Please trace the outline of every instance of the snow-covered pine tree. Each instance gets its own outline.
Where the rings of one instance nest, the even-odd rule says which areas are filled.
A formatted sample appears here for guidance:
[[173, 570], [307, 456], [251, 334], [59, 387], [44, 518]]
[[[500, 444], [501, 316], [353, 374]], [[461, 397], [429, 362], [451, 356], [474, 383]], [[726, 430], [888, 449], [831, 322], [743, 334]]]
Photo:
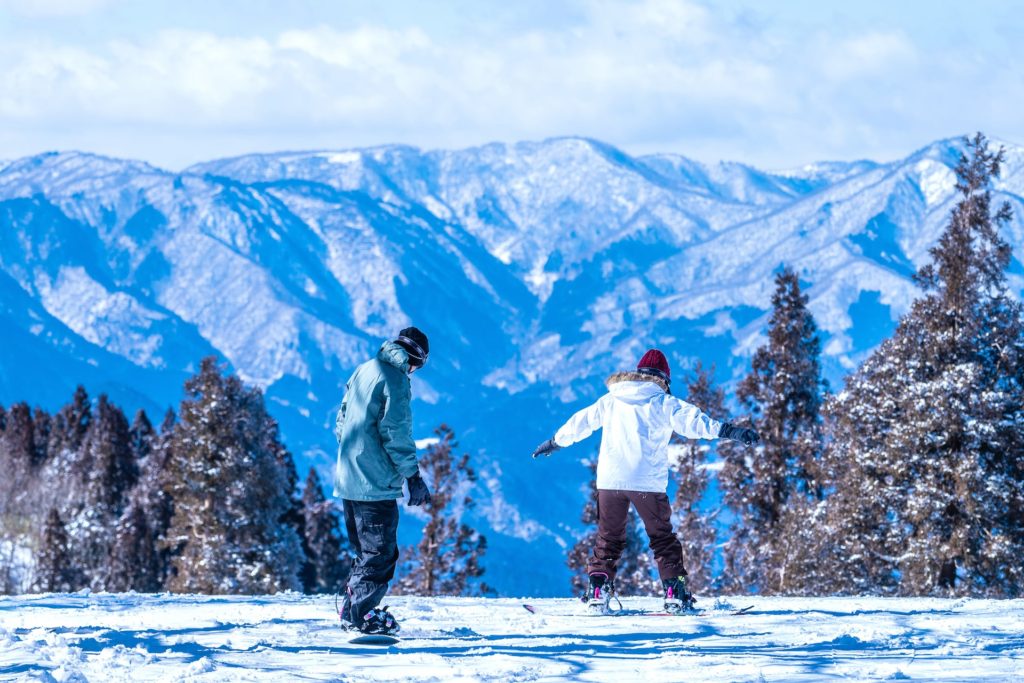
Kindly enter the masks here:
[[101, 395], [72, 468], [73, 490], [66, 527], [72, 548], [72, 562], [88, 575], [92, 587], [97, 590], [103, 590], [116, 522], [126, 507], [128, 493], [137, 481], [138, 471], [131, 451], [128, 421], [119, 407], [111, 404], [105, 395]]
[[1008, 203], [993, 211], [990, 187], [1003, 161], [1003, 151], [993, 152], [980, 133], [968, 141], [956, 169], [959, 200], [937, 245], [930, 250], [932, 261], [916, 275], [924, 293], [900, 321], [893, 337], [885, 341], [846, 382], [846, 388], [829, 402], [831, 441], [826, 458], [833, 493], [828, 500], [829, 525], [836, 550], [829, 562], [834, 591], [926, 595], [983, 595], [1018, 598], [1024, 587], [1024, 444], [1024, 347], [1020, 304], [1008, 296], [1005, 273], [1012, 253], [999, 231], [1012, 218]]
[[[0, 471], [3, 475], [0, 479], [0, 514], [8, 513], [15, 514], [26, 512], [25, 499], [32, 479], [37, 461], [37, 455], [34, 422], [29, 406], [23, 402], [12, 405], [6, 416], [6, 427], [0, 435]], [[0, 522], [7, 521], [0, 517]]]
[[91, 420], [91, 405], [86, 390], [80, 384], [76, 389], [71, 403], [66, 405], [53, 417], [48, 451], [51, 456], [59, 455], [64, 451], [77, 452], [80, 448]]
[[133, 590], [140, 592], [157, 592], [162, 588], [160, 555], [161, 551], [157, 546], [157, 541], [143, 507], [134, 498], [117, 522], [109, 558], [105, 570], [104, 590], [115, 592], [122, 592]]
[[33, 477], [34, 443], [34, 430], [31, 412], [25, 403], [16, 403], [5, 414], [5, 428], [0, 433], [0, 471], [3, 475], [0, 479], [0, 593], [16, 593], [23, 590], [21, 578], [24, 572], [20, 562], [18, 549], [27, 546], [34, 531], [31, 494], [27, 489]]
[[[51, 507], [56, 508], [69, 527], [84, 506], [85, 478], [89, 476], [87, 469], [81, 466], [83, 444], [93, 418], [91, 402], [84, 388], [78, 385], [70, 403], [64, 405], [49, 421], [49, 432], [45, 450], [46, 454], [31, 493], [40, 516]], [[77, 562], [76, 553], [72, 551], [72, 561]]]
[[421, 474], [430, 488], [432, 501], [423, 507], [428, 518], [420, 542], [404, 551], [406, 567], [394, 588], [396, 594], [419, 595], [466, 595], [489, 591], [486, 586], [477, 582], [485, 571], [480, 563], [486, 551], [486, 538], [463, 522], [464, 514], [475, 506], [469, 492], [476, 481], [476, 474], [469, 464], [469, 455], [465, 454], [456, 460], [452, 451], [458, 447], [452, 430], [443, 424], [434, 431], [440, 440], [429, 447], [419, 462]]
[[52, 421], [51, 416], [45, 411], [38, 407], [34, 410], [33, 420], [34, 426], [33, 430], [34, 434], [34, 467], [37, 469], [45, 464], [49, 455], [48, 447]]
[[351, 571], [352, 561], [349, 545], [342, 533], [340, 516], [332, 501], [327, 500], [323, 494], [321, 481], [314, 467], [310, 469], [303, 491], [302, 502], [307, 556], [311, 571], [311, 579], [303, 585], [304, 592], [329, 594], [338, 593], [343, 590]]
[[[628, 513], [626, 529], [627, 538], [626, 544], [617, 566], [617, 575], [614, 582], [616, 591], [623, 595], [648, 595], [661, 590], [656, 567], [648, 547], [639, 517], [631, 506]], [[597, 542], [598, 511], [596, 481], [597, 460], [586, 461], [586, 466], [590, 472], [589, 493], [580, 520], [588, 530], [570, 549], [565, 563], [572, 573], [570, 579], [573, 592], [582, 595], [589, 585], [587, 570], [590, 555]]]
[[130, 445], [135, 462], [139, 465], [140, 470], [151, 450], [153, 440], [156, 436], [153, 426], [144, 410], [140, 409], [136, 413], [130, 429]]
[[286, 480], [283, 491], [289, 500], [289, 504], [280, 521], [294, 530], [299, 542], [300, 549], [298, 577], [301, 590], [306, 593], [311, 593], [315, 582], [315, 567], [311, 557], [311, 553], [306, 535], [306, 523], [302, 496], [298, 489], [298, 475], [292, 455], [286, 448], [282, 447], [278, 452], [283, 472], [285, 472]]
[[[173, 453], [175, 430], [177, 415], [173, 409], [167, 409], [158, 432], [151, 441], [150, 451], [142, 467], [139, 495], [147, 512], [147, 516], [158, 539], [158, 546], [165, 539], [173, 512], [174, 506], [168, 490], [172, 474], [169, 467]], [[169, 553], [165, 564], [169, 562]], [[167, 568], [165, 565], [165, 578]]]
[[180, 420], [175, 427], [165, 487], [173, 502], [174, 513], [163, 545], [173, 551], [172, 570], [167, 586], [175, 592], [228, 593], [268, 593], [299, 589], [298, 571], [303, 558], [299, 539], [294, 528], [281, 520], [291, 506], [285, 460], [276, 422], [267, 414], [260, 390], [246, 388], [236, 376], [223, 376], [214, 357], [204, 358], [198, 374], [185, 382], [186, 399], [181, 403]]
[[128, 505], [117, 523], [107, 571], [106, 589], [112, 591], [156, 592], [163, 589], [169, 567], [169, 551], [162, 543], [170, 521], [172, 506], [169, 496], [163, 489], [170, 453], [171, 436], [175, 418], [173, 411], [168, 411], [161, 433], [157, 435], [143, 410], [136, 414], [131, 431], [131, 448], [140, 470], [138, 482], [129, 495]]
[[[670, 467], [676, 481], [676, 489], [673, 507], [674, 525], [683, 548], [683, 559], [688, 572], [690, 589], [694, 592], [701, 593], [707, 591], [712, 582], [712, 563], [715, 555], [717, 511], [704, 512], [699, 508], [709, 484], [710, 476], [704, 467], [711, 446], [706, 442], [683, 439], [677, 435], [673, 435], [672, 450], [674, 457]], [[725, 414], [725, 395], [723, 390], [713, 384], [714, 366], [709, 371], [699, 362], [688, 379], [686, 400], [706, 413], [721, 419]]]
[[36, 559], [35, 578], [32, 589], [39, 592], [69, 592], [78, 590], [85, 584], [85, 579], [73, 564], [68, 551], [69, 539], [58, 511], [50, 507], [42, 529], [40, 546]]
[[820, 342], [813, 317], [807, 307], [808, 298], [801, 290], [797, 274], [787, 266], [776, 276], [767, 344], [756, 351], [750, 374], [738, 385], [737, 398], [753, 416], [754, 427], [763, 440], [756, 449], [731, 449], [726, 453], [720, 479], [724, 500], [738, 516], [724, 548], [726, 589], [767, 593], [801, 593], [811, 589], [804, 582], [813, 582], [815, 570], [814, 546], [806, 547], [816, 539], [807, 533], [808, 515], [815, 511], [823, 493], [819, 470], [822, 445], [822, 422], [820, 414], [824, 385], [820, 369]]

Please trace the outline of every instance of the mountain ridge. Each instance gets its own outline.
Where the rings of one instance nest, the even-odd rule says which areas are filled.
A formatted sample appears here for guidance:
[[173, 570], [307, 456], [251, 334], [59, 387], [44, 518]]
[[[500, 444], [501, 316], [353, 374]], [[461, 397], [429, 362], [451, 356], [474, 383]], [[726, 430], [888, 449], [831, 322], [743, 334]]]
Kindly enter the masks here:
[[[633, 156], [597, 140], [565, 137], [537, 142], [498, 144], [448, 151], [393, 145], [362, 149], [244, 155], [197, 164], [177, 173], [145, 164], [84, 153], [46, 153], [0, 165], [0, 329], [48, 380], [40, 385], [12, 353], [0, 360], [0, 404], [29, 399], [53, 410], [81, 379], [131, 408], [159, 411], [178, 403], [181, 382], [204, 355], [220, 355], [247, 381], [261, 385], [299, 464], [329, 472], [334, 448], [330, 425], [350, 370], [402, 326], [415, 322], [432, 336], [431, 368], [413, 377], [418, 438], [447, 421], [478, 460], [482, 478], [478, 522], [496, 538], [492, 548], [541, 561], [575, 535], [585, 469], [570, 455], [528, 468], [520, 459], [574, 410], [600, 394], [606, 374], [632, 365], [648, 346], [664, 347], [679, 378], [698, 360], [717, 366], [719, 381], [730, 387], [748, 369], [748, 358], [762, 341], [774, 273], [785, 262], [799, 271], [823, 335], [824, 365], [833, 384], [870, 352], [919, 293], [909, 276], [925, 262], [954, 201], [952, 170], [961, 142], [950, 137], [893, 162], [819, 162], [796, 170], [769, 172], [731, 161], [709, 166], [678, 155]], [[1018, 297], [1024, 289], [1019, 253], [1024, 241], [1024, 148], [1008, 145], [1006, 171], [994, 191], [1016, 209], [1005, 236], [1016, 251], [1009, 284]], [[494, 585], [534, 590], [546, 579], [539, 569], [518, 577], [499, 569]], [[537, 496], [541, 477], [549, 493]]]

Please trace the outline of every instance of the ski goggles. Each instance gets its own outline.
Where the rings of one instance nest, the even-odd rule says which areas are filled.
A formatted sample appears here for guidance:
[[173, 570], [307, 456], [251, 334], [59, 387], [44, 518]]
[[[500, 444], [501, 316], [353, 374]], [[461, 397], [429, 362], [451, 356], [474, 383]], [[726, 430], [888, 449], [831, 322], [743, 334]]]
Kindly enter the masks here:
[[668, 375], [664, 372], [656, 368], [650, 367], [637, 368], [637, 373], [644, 375], [656, 377], [662, 379], [668, 386], [671, 383]]
[[410, 363], [411, 369], [417, 369], [425, 365], [430, 354], [422, 348], [417, 342], [405, 336], [399, 336], [396, 341], [400, 343], [405, 347], [410, 359]]

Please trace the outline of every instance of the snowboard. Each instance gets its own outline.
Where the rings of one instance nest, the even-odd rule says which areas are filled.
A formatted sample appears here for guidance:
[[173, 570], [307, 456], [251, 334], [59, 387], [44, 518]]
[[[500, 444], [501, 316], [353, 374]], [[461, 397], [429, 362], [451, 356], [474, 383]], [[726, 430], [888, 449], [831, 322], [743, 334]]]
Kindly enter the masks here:
[[[702, 616], [710, 614], [718, 614], [741, 615], [749, 613], [754, 607], [754, 605], [750, 605], [746, 607], [726, 612], [710, 612], [703, 610], [696, 610], [676, 612], [658, 611], [652, 611], [640, 609], [621, 609], [605, 611], [600, 611], [596, 610], [586, 613], [593, 616], [644, 616], [651, 617], [658, 616], [662, 617], [673, 616]], [[532, 605], [527, 604], [523, 604], [523, 607], [532, 614], [538, 614], [537, 608]]]
[[392, 645], [400, 642], [398, 638], [390, 635], [380, 634], [361, 634], [353, 637], [348, 640], [349, 644], [362, 645]]
[[[701, 610], [701, 609], [677, 612], [659, 611], [633, 610], [622, 610], [621, 615], [640, 616], [694, 616], [723, 615], [727, 614], [732, 615], [741, 615], [749, 613], [755, 606], [751, 605], [746, 607], [729, 611]], [[618, 613], [613, 611], [607, 615], [614, 616]]]

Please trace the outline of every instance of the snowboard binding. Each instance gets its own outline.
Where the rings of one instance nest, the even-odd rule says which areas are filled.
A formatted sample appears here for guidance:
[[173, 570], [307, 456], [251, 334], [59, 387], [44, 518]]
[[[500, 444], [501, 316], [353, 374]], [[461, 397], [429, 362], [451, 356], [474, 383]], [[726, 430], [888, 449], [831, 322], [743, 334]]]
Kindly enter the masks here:
[[372, 609], [364, 618], [363, 622], [358, 628], [363, 634], [372, 635], [394, 635], [400, 631], [400, 625], [393, 615], [388, 610], [388, 606]]
[[586, 605], [588, 612], [592, 614], [608, 614], [611, 612], [610, 603], [614, 593], [614, 586], [612, 582], [608, 580], [608, 575], [601, 573], [596, 573], [589, 576], [590, 581], [589, 586], [581, 598], [582, 602]]
[[339, 613], [341, 624], [343, 630], [366, 636], [392, 636], [400, 631], [400, 625], [396, 618], [388, 611], [390, 607], [386, 606], [382, 608], [375, 608], [365, 615], [361, 623], [354, 623], [347, 618], [346, 612]]
[[666, 612], [673, 614], [678, 614], [689, 613], [697, 611], [695, 605], [696, 600], [689, 590], [686, 575], [682, 575], [674, 578], [664, 580], [663, 583], [665, 591], [664, 600], [664, 608]]

